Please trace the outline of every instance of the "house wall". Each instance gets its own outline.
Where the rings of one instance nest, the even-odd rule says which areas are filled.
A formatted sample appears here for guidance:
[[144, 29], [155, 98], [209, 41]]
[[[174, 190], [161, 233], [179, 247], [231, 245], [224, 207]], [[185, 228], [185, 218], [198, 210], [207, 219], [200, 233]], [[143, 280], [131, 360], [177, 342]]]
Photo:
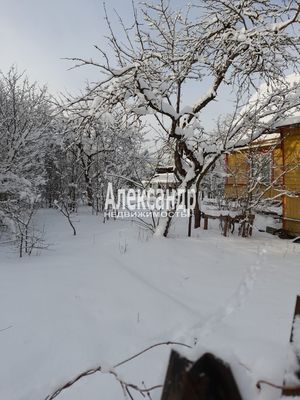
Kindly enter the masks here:
[[296, 126], [290, 126], [281, 128], [283, 157], [285, 167], [284, 182], [284, 186], [287, 191], [292, 192], [292, 195], [285, 195], [283, 201], [283, 215], [284, 219], [283, 224], [284, 229], [297, 234], [300, 234], [300, 125]]
[[283, 175], [284, 171], [283, 166], [283, 151], [282, 147], [278, 147], [273, 150], [272, 156], [273, 160], [272, 175], [272, 182], [273, 180], [275, 186], [282, 187], [284, 182]]
[[227, 177], [226, 185], [228, 186], [228, 190], [231, 190], [230, 186], [237, 188], [239, 186], [243, 186], [247, 185], [247, 179], [249, 167], [247, 160], [247, 156], [246, 152], [235, 152], [228, 155], [226, 161], [227, 173], [231, 175]]
[[[226, 179], [225, 188], [225, 196], [229, 198], [246, 198], [248, 191], [248, 183], [250, 166], [249, 163], [249, 151], [246, 149], [240, 151], [231, 153], [226, 156], [227, 173], [230, 174]], [[263, 198], [273, 198], [279, 194], [278, 189], [282, 189], [283, 181], [282, 173], [283, 171], [282, 162], [283, 164], [282, 155], [282, 149], [279, 147], [274, 149], [272, 153], [273, 165], [271, 173], [271, 181], [274, 182], [273, 187], [267, 189], [267, 185], [263, 184], [258, 184], [253, 192], [254, 196], [265, 191]], [[268, 152], [267, 147], [265, 152]]]
[[[238, 185], [234, 184], [225, 184], [225, 197], [233, 199], [241, 198], [246, 198], [248, 190], [247, 188], [247, 184], [242, 184]], [[258, 184], [256, 188], [253, 192], [254, 197], [255, 196], [260, 193], [264, 192], [263, 197], [264, 198], [273, 198], [278, 197], [280, 193], [279, 189], [274, 188], [270, 188], [266, 190], [266, 186], [262, 184]]]
[[[291, 192], [291, 195], [282, 195], [283, 207], [283, 228], [290, 232], [300, 235], [300, 124], [298, 125], [288, 126], [280, 128], [281, 136], [281, 146], [274, 149], [272, 153], [273, 163], [272, 174], [273, 188], [267, 190], [263, 197], [266, 198], [273, 198], [279, 194], [282, 189]], [[247, 189], [249, 165], [247, 161], [247, 156], [248, 150], [247, 149], [230, 154], [226, 156], [227, 172], [233, 176], [227, 176], [225, 187], [225, 195], [230, 198], [242, 198], [247, 196]], [[265, 186], [261, 184], [256, 187], [256, 193], [260, 193], [265, 190]]]

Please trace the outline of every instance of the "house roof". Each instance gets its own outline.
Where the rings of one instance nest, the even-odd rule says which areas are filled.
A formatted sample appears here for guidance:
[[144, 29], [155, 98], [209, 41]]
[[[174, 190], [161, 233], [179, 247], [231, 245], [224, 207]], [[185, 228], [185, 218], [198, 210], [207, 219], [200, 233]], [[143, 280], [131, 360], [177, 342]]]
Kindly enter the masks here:
[[295, 125], [300, 124], [300, 113], [295, 113], [295, 115], [280, 122], [277, 126], [278, 128], [286, 126]]
[[277, 147], [275, 146], [280, 144], [281, 136], [279, 132], [273, 132], [275, 133], [266, 134], [261, 136], [257, 139], [251, 142], [251, 144], [243, 147], [241, 147], [236, 150], [237, 152], [252, 148], [252, 149], [257, 148], [264, 148]]

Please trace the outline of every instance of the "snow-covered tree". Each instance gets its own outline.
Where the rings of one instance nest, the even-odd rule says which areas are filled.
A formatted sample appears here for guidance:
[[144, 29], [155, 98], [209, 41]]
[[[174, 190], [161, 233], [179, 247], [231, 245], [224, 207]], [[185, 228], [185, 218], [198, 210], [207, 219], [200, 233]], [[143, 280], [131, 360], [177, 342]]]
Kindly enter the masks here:
[[[140, 13], [133, 7], [133, 26], [124, 29], [122, 39], [115, 34], [109, 19], [107, 21], [110, 33], [108, 40], [114, 56], [97, 47], [102, 56], [102, 61], [74, 59], [79, 66], [88, 64], [96, 67], [107, 76], [89, 91], [89, 98], [97, 98], [98, 107], [113, 107], [121, 104], [126, 112], [141, 115], [153, 114], [168, 140], [173, 142], [175, 171], [180, 188], [187, 189], [194, 185], [198, 191], [203, 178], [214, 165], [221, 155], [246, 144], [263, 134], [273, 131], [278, 121], [288, 114], [293, 107], [299, 105], [298, 84], [288, 85], [284, 77], [287, 70], [297, 68], [299, 53], [299, 20], [300, 6], [297, 0], [282, 1], [252, 0], [200, 0], [180, 11], [173, 10], [168, 1], [162, 0], [156, 3], [143, 4]], [[206, 131], [201, 124], [202, 111], [208, 106], [212, 107], [223, 86], [231, 87], [234, 114], [210, 131]], [[266, 82], [268, 90], [260, 99], [246, 107], [252, 93], [262, 82]], [[199, 88], [199, 99], [192, 104], [184, 94], [190, 82]], [[170, 215], [160, 229], [166, 237], [171, 220]], [[197, 207], [195, 217], [199, 218], [199, 207]]]
[[[108, 182], [112, 182], [115, 190], [129, 182], [140, 180], [150, 154], [142, 147], [143, 129], [139, 122], [131, 121], [119, 110], [108, 111], [99, 107], [94, 113], [95, 103], [85, 100], [73, 104], [65, 110], [66, 120], [63, 138], [63, 145], [67, 166], [64, 174], [65, 187], [68, 187], [91, 206], [98, 212], [103, 210]], [[74, 193], [69, 193], [69, 197], [74, 197]]]
[[36, 205], [40, 198], [45, 180], [44, 160], [46, 151], [47, 139], [53, 131], [52, 122], [52, 111], [46, 88], [39, 88], [36, 83], [30, 83], [27, 77], [23, 74], [18, 72], [16, 68], [12, 67], [7, 74], [0, 73], [0, 218], [3, 223], [9, 226], [19, 239], [22, 247], [25, 239], [25, 251], [29, 232], [29, 225]]

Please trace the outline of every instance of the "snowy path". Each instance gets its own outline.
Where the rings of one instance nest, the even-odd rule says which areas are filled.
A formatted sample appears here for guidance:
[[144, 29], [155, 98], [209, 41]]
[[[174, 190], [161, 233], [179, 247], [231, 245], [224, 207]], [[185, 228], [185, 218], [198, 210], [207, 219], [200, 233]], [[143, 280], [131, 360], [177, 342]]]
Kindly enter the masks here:
[[197, 323], [192, 327], [187, 330], [185, 337], [194, 332], [193, 336], [199, 342], [203, 341], [204, 337], [207, 336], [217, 329], [220, 324], [224, 323], [227, 318], [232, 314], [237, 312], [244, 304], [251, 291], [255, 283], [258, 278], [258, 273], [262, 267], [264, 251], [260, 252], [259, 250], [256, 263], [248, 267], [244, 276], [236, 290], [226, 303], [210, 316], [203, 322], [203, 320]]
[[[284, 366], [295, 297], [300, 288], [299, 246], [275, 239], [266, 235], [256, 236], [250, 241], [239, 238], [224, 238], [214, 231], [199, 231], [200, 238], [150, 239], [129, 222], [113, 221], [103, 225], [101, 220], [84, 212], [77, 218], [78, 237], [73, 237], [65, 221], [55, 211], [47, 210], [42, 216], [47, 232], [47, 240], [52, 246], [40, 255], [19, 260], [11, 250], [2, 248], [0, 258], [0, 398], [12, 400], [41, 400], [60, 384], [85, 369], [99, 364], [112, 365], [141, 349], [159, 341], [179, 339], [191, 343], [197, 336], [197, 346], [188, 356], [195, 357], [206, 349], [214, 349], [223, 354], [234, 355], [253, 372], [238, 377], [242, 385], [249, 386], [249, 400], [253, 391], [256, 377], [280, 381]], [[121, 375], [135, 383], [144, 379], [149, 386], [162, 382], [170, 349], [157, 349], [120, 369]], [[83, 381], [58, 399], [99, 399], [99, 393], [104, 393], [107, 400], [123, 398], [119, 388], [110, 378], [99, 376]], [[270, 400], [278, 398], [278, 392], [264, 388], [260, 398]], [[152, 400], [160, 399], [157, 391]]]

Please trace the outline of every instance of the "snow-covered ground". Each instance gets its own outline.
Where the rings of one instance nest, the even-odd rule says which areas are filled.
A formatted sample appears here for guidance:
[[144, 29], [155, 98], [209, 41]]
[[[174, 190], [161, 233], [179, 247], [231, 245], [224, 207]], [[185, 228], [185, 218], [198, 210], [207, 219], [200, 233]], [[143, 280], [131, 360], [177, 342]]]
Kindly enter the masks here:
[[[189, 358], [195, 359], [206, 350], [210, 350], [231, 362], [245, 399], [278, 399], [281, 391], [264, 386], [259, 394], [255, 386], [257, 379], [266, 379], [281, 385], [287, 360], [289, 338], [296, 294], [300, 294], [300, 246], [257, 231], [250, 240], [234, 236], [223, 238], [217, 229], [197, 230], [189, 240], [182, 233], [182, 227], [173, 228], [171, 239], [154, 238], [130, 221], [109, 221], [104, 225], [101, 220], [84, 209], [75, 218], [78, 235], [74, 237], [65, 219], [56, 210], [43, 210], [39, 216], [39, 225], [45, 225], [46, 241], [50, 246], [36, 255], [19, 259], [12, 248], [2, 246], [0, 254], [0, 400], [42, 400], [59, 386], [86, 369], [100, 365], [109, 367], [150, 345], [163, 341], [179, 341], [192, 345], [192, 350], [174, 346]], [[150, 386], [163, 383], [170, 350], [166, 345], [152, 350], [116, 370], [125, 381]], [[99, 399], [114, 400], [123, 398], [122, 390], [112, 376], [97, 374], [82, 380], [58, 396], [59, 400]], [[152, 393], [153, 400], [160, 399], [160, 389]]]

